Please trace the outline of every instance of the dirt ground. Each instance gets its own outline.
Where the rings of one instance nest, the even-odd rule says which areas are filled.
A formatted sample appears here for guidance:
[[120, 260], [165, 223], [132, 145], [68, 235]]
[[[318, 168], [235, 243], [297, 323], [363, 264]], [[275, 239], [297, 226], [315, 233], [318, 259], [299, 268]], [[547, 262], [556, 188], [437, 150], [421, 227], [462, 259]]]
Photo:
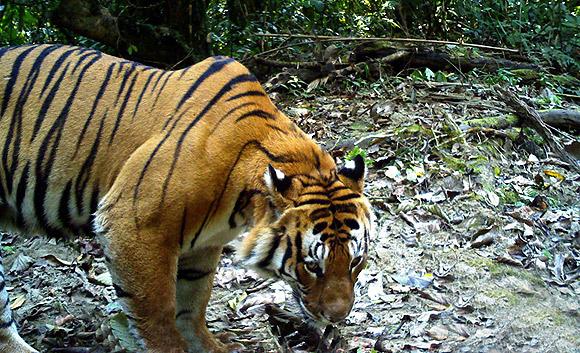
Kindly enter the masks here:
[[[356, 146], [365, 151], [371, 165], [365, 189], [375, 208], [378, 220], [368, 267], [360, 275], [355, 306], [348, 318], [337, 327], [335, 352], [580, 352], [579, 280], [580, 248], [580, 176], [531, 139], [510, 140], [509, 130], [473, 131], [462, 125], [465, 120], [504, 114], [507, 110], [487, 88], [476, 85], [443, 85], [417, 84], [404, 79], [391, 86], [376, 85], [350, 93], [274, 97], [278, 105], [302, 127], [341, 160]], [[108, 276], [100, 248], [92, 239], [58, 240], [4, 233], [2, 242], [12, 304], [23, 338], [43, 352], [108, 352], [132, 346]], [[236, 264], [231, 244], [218, 271], [207, 321], [211, 330], [232, 332], [248, 352], [319, 351], [331, 350], [282, 340], [264, 312], [272, 304], [296, 313], [289, 288], [281, 282], [264, 281]], [[542, 92], [527, 88], [519, 91], [532, 105], [542, 99]], [[561, 141], [578, 143], [577, 135], [557, 133]], [[562, 101], [559, 107], [579, 109]], [[101, 347], [103, 338], [110, 344]]]

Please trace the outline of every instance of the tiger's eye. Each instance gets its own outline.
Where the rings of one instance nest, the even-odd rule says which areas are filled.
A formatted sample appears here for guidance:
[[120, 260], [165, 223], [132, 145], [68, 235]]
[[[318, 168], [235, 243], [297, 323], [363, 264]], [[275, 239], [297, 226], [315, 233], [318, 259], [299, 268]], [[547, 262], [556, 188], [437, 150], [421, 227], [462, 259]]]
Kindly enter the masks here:
[[306, 270], [314, 274], [318, 274], [319, 273], [321, 269], [318, 263], [313, 261], [304, 262]]

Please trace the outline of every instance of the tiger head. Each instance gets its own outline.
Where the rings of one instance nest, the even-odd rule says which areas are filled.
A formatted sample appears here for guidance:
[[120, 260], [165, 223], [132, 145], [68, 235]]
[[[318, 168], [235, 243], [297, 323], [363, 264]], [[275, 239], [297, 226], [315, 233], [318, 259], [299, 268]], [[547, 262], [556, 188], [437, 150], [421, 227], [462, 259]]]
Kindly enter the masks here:
[[335, 323], [344, 319], [351, 311], [354, 301], [355, 284], [359, 274], [366, 264], [370, 236], [372, 231], [373, 215], [370, 204], [363, 194], [363, 181], [365, 173], [364, 159], [359, 155], [337, 172], [334, 163], [329, 155], [325, 155], [329, 168], [319, 168], [313, 173], [297, 173], [293, 171], [283, 171], [270, 165], [264, 176], [265, 185], [267, 190], [262, 209], [262, 222], [258, 222], [245, 238], [240, 252], [243, 262], [268, 276], [280, 278], [290, 284], [304, 314], [322, 324]]

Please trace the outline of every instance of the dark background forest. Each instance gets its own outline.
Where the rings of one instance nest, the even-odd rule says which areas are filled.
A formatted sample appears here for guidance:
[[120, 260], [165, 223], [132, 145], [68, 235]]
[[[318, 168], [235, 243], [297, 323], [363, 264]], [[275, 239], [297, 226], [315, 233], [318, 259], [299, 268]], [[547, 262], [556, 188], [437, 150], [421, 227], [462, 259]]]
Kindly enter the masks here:
[[[580, 7], [576, 1], [526, 0], [408, 0], [348, 0], [334, 1], [312, 0], [175, 0], [5, 0], [0, 2], [0, 45], [55, 42], [86, 46], [155, 66], [167, 68], [180, 68], [192, 64], [209, 55], [229, 55], [243, 60], [259, 52], [297, 42], [287, 38], [265, 38], [259, 33], [283, 33], [356, 37], [398, 37], [432, 39], [476, 43], [517, 49], [526, 59], [553, 70], [580, 71], [578, 58], [580, 54]], [[299, 45], [277, 52], [277, 56], [287, 55], [293, 58], [321, 57], [314, 46]], [[346, 40], [338, 44], [339, 49], [349, 44]]]

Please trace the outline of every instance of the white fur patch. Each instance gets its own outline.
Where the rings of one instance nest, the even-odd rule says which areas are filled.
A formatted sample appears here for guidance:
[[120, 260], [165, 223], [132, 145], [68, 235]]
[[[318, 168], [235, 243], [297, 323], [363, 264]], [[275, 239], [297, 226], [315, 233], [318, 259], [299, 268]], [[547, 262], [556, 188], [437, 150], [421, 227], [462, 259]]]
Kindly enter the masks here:
[[274, 168], [275, 175], [271, 175], [270, 173], [270, 169], [268, 168], [264, 174], [264, 179], [266, 186], [271, 190], [275, 189], [274, 188], [274, 180], [282, 180], [285, 178], [285, 174], [281, 171], [277, 169], [272, 167], [273, 170]]
[[344, 168], [348, 169], [355, 170], [356, 166], [355, 162], [353, 161], [355, 160], [350, 160], [346, 161], [346, 162], [344, 166]]

